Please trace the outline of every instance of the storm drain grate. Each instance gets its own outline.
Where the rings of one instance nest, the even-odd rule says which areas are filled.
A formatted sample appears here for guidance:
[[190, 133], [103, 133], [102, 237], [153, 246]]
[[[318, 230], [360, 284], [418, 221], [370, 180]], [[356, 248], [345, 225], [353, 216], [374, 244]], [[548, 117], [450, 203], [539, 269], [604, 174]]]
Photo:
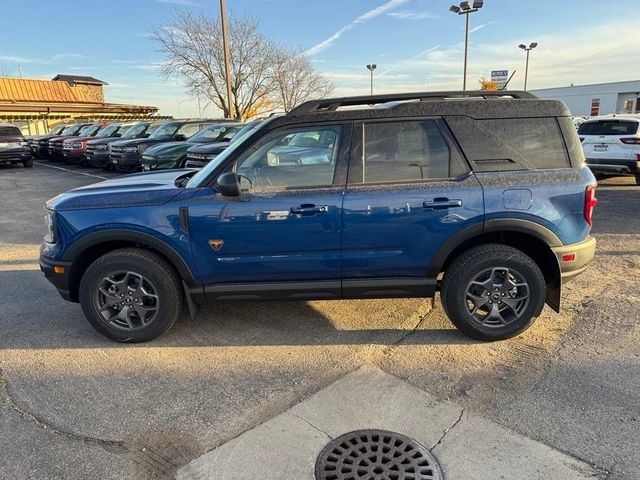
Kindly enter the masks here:
[[325, 446], [317, 459], [315, 469], [315, 476], [317, 480], [443, 480], [443, 475], [440, 467], [434, 456], [423, 446], [417, 442], [407, 437], [393, 432], [378, 430], [359, 430], [342, 435]]

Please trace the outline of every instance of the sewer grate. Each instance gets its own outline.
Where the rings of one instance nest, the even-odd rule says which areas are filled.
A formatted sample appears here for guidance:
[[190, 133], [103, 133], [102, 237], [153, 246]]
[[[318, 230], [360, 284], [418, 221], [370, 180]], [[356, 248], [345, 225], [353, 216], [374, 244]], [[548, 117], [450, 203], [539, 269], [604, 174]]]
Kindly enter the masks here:
[[316, 480], [440, 480], [444, 478], [438, 462], [428, 449], [417, 442], [405, 436], [392, 432], [380, 430], [358, 430], [340, 436], [327, 444], [321, 452], [316, 461], [315, 470]]

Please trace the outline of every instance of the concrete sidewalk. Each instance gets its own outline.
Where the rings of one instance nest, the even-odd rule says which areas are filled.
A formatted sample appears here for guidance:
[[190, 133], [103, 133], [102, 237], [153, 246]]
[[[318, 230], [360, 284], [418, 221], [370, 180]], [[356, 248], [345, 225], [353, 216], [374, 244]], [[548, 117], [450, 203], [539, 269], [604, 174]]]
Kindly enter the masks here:
[[313, 480], [316, 457], [329, 441], [344, 433], [359, 429], [380, 429], [393, 431], [414, 439], [431, 450], [440, 463], [447, 480], [477, 480], [500, 479], [518, 480], [553, 479], [572, 480], [602, 478], [601, 473], [584, 463], [538, 442], [508, 430], [451, 402], [442, 402], [421, 390], [374, 367], [365, 366], [347, 375], [281, 414], [196, 459], [179, 470], [178, 475], [179, 480], [254, 480], [258, 478], [266, 480]]

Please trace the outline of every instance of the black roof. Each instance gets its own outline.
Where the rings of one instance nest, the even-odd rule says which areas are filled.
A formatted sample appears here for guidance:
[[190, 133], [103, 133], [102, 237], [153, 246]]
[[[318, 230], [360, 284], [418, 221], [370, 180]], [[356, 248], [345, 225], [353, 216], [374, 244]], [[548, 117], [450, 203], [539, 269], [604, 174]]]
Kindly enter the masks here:
[[56, 81], [64, 81], [70, 84], [80, 83], [81, 84], [104, 85], [108, 85], [108, 83], [90, 76], [71, 75], [65, 74], [58, 74], [51, 80]]
[[285, 123], [306, 121], [390, 118], [396, 117], [453, 116], [465, 116], [477, 119], [537, 117], [557, 117], [570, 116], [570, 112], [562, 102], [555, 100], [542, 100], [530, 93], [522, 91], [448, 91], [444, 92], [422, 92], [336, 98], [308, 101], [295, 108], [285, 116], [279, 118], [274, 123]]

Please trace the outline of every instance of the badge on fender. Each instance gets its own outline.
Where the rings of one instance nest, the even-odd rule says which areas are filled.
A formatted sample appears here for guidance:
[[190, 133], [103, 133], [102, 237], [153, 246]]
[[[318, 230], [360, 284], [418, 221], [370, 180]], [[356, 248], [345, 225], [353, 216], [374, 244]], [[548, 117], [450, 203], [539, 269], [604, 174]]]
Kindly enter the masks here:
[[219, 239], [212, 239], [214, 240], [209, 240], [209, 244], [215, 251], [219, 251], [224, 244], [224, 241]]

